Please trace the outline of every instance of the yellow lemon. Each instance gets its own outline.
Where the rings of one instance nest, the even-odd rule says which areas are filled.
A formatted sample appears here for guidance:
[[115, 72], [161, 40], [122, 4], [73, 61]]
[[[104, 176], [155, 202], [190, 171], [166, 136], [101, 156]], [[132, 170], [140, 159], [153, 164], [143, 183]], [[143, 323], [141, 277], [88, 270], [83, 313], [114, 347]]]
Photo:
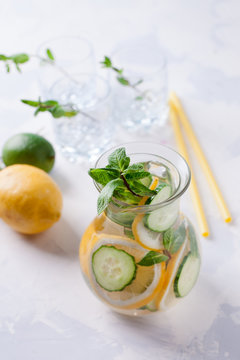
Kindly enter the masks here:
[[61, 217], [62, 201], [62, 196], [59, 188], [49, 175], [40, 169], [30, 165], [22, 165], [18, 164], [7, 167], [0, 171], [0, 216], [4, 222], [11, 226], [15, 230], [24, 234], [36, 234], [49, 228]]

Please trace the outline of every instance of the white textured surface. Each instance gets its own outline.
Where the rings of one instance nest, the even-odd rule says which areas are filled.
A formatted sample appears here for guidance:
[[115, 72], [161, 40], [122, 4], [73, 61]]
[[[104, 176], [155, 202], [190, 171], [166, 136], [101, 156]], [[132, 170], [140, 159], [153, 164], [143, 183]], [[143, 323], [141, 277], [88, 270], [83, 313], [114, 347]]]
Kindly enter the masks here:
[[[95, 213], [96, 192], [84, 169], [68, 164], [59, 155], [53, 175], [64, 193], [64, 208], [62, 220], [48, 232], [29, 239], [15, 233], [1, 221], [0, 228], [0, 343], [1, 359], [6, 360], [22, 359], [27, 360], [73, 360], [77, 359], [136, 360], [154, 359], [169, 360], [195, 360], [225, 359], [238, 360], [240, 356], [240, 290], [239, 286], [240, 264], [240, 217], [239, 213], [240, 193], [239, 181], [240, 169], [240, 69], [239, 65], [240, 47], [239, 39], [240, 1], [142, 0], [103, 1], [92, 0], [16, 1], [2, 1], [0, 10], [1, 46], [0, 52], [34, 51], [38, 44], [47, 38], [63, 34], [87, 34], [94, 44], [98, 58], [112, 51], [116, 44], [130, 37], [150, 36], [159, 38], [168, 60], [170, 86], [180, 94], [190, 117], [233, 213], [234, 222], [230, 225], [224, 224], [209, 191], [204, 178], [195, 163], [212, 238], [202, 240], [203, 263], [200, 278], [193, 292], [175, 308], [166, 314], [159, 314], [139, 319], [131, 319], [114, 314], [98, 301], [87, 288], [80, 273], [78, 258], [78, 246], [83, 231]], [[19, 103], [18, 98], [37, 95], [34, 66], [30, 67], [21, 75], [0, 73], [0, 141], [21, 129], [27, 130], [42, 129], [41, 133], [51, 138], [48, 115], [33, 119], [31, 111]], [[187, 194], [183, 202], [185, 212], [194, 221], [194, 213]]]

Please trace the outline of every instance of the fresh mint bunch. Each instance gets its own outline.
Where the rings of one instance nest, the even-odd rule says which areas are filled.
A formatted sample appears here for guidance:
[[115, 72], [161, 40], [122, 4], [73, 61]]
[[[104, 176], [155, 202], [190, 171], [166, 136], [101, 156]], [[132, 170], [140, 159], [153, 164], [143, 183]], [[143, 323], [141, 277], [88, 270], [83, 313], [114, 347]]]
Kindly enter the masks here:
[[141, 100], [144, 98], [145, 94], [138, 89], [137, 86], [141, 84], [143, 81], [144, 80], [140, 79], [135, 83], [131, 83], [129, 79], [127, 79], [124, 75], [124, 70], [113, 66], [111, 59], [107, 56], [105, 56], [103, 61], [99, 63], [101, 63], [103, 67], [103, 68], [107, 68], [112, 70], [116, 73], [117, 77], [116, 78], [119, 83], [124, 86], [127, 86], [131, 88], [138, 93], [138, 96], [134, 99], [137, 100]]
[[54, 118], [67, 117], [72, 117], [78, 114], [78, 111], [74, 110], [70, 105], [68, 106], [64, 106], [58, 103], [58, 101], [52, 100], [43, 101], [42, 102], [40, 97], [38, 101], [28, 100], [22, 99], [21, 102], [32, 107], [36, 108], [34, 115], [35, 116], [40, 112], [45, 112], [47, 111], [51, 113], [51, 114]]
[[156, 191], [150, 189], [141, 183], [141, 180], [152, 175], [144, 169], [144, 165], [140, 163], [130, 165], [130, 159], [126, 154], [125, 148], [119, 148], [110, 155], [108, 159], [108, 165], [104, 168], [91, 168], [88, 173], [97, 183], [103, 186], [102, 190], [98, 198], [97, 205], [98, 214], [100, 214], [104, 211], [111, 201], [113, 197], [122, 201], [132, 204], [138, 204], [142, 196], [152, 196], [156, 194]]

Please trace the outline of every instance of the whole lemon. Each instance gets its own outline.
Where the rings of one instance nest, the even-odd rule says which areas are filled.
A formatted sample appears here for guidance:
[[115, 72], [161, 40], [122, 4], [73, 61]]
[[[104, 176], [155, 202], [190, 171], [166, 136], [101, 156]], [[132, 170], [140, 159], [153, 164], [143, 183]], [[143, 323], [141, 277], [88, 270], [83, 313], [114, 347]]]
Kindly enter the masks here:
[[62, 201], [62, 196], [59, 188], [49, 175], [42, 170], [33, 166], [29, 165], [16, 164], [5, 168], [0, 171], [0, 216], [4, 222], [5, 222], [18, 232], [25, 234], [36, 234], [49, 228], [61, 217]]

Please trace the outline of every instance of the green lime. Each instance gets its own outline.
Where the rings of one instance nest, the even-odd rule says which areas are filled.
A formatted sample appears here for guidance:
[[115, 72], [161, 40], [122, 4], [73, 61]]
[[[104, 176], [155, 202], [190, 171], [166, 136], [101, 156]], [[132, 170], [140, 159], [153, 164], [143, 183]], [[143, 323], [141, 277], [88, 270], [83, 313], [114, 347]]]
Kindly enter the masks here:
[[51, 170], [54, 164], [55, 158], [55, 152], [53, 146], [43, 137], [36, 134], [28, 133], [20, 133], [8, 139], [3, 148], [2, 153], [2, 158], [5, 165], [7, 166], [15, 164], [27, 164], [35, 166], [47, 172]]

